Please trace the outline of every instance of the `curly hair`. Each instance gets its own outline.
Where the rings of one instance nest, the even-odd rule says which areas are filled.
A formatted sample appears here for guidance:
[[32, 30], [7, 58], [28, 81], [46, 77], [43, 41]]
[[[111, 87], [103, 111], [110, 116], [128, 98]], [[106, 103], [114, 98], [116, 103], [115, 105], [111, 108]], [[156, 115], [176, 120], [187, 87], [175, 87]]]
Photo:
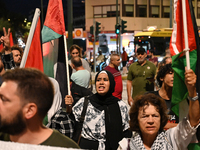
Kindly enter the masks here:
[[18, 50], [20, 53], [22, 58], [23, 53], [23, 49], [17, 45], [13, 45], [11, 48], [11, 51], [16, 50]]
[[157, 82], [158, 81], [160, 88], [162, 85], [163, 80], [162, 82], [160, 79], [165, 77], [165, 75], [172, 72], [173, 73], [174, 72], [171, 66], [171, 64], [167, 64], [163, 66], [162, 66], [158, 72], [156, 78]]
[[143, 95], [139, 95], [135, 97], [133, 105], [131, 107], [129, 112], [130, 120], [129, 122], [130, 128], [133, 131], [140, 132], [139, 124], [138, 119], [139, 110], [141, 107], [145, 108], [143, 107], [151, 105], [155, 106], [161, 117], [160, 122], [160, 127], [159, 131], [163, 131], [164, 126], [166, 125], [168, 120], [167, 111], [167, 107], [165, 101], [161, 98], [151, 93], [150, 93]]
[[74, 49], [77, 49], [79, 53], [79, 57], [81, 57], [82, 51], [81, 53], [81, 49], [78, 45], [74, 44], [70, 47], [70, 50], [69, 48], [70, 54], [71, 54]]

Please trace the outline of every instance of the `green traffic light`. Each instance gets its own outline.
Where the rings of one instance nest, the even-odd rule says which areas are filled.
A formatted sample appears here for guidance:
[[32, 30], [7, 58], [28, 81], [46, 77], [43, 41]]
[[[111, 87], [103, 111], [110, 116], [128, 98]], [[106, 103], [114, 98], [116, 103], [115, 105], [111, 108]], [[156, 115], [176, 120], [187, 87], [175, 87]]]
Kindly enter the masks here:
[[115, 26], [115, 33], [118, 34], [120, 33], [120, 26], [121, 25], [117, 24]]
[[120, 32], [118, 28], [116, 31], [116, 34], [120, 34], [118, 33]]

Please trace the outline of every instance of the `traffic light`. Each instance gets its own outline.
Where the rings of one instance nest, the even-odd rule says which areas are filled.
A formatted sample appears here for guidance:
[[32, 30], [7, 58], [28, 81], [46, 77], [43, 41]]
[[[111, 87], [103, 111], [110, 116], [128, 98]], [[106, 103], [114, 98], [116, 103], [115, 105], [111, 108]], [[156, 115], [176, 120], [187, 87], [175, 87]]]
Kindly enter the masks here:
[[120, 33], [120, 26], [121, 25], [117, 24], [115, 26], [115, 33], [118, 34]]
[[101, 23], [97, 22], [96, 23], [96, 35], [98, 35], [101, 31], [100, 32], [101, 26], [100, 28]]
[[90, 26], [90, 34], [93, 35], [93, 28], [94, 30], [93, 26]]
[[99, 41], [99, 36], [97, 34], [95, 40], [96, 42]]
[[125, 30], [127, 27], [127, 25], [124, 25], [128, 22], [127, 21], [121, 20], [122, 30], [122, 34], [127, 32], [127, 30]]

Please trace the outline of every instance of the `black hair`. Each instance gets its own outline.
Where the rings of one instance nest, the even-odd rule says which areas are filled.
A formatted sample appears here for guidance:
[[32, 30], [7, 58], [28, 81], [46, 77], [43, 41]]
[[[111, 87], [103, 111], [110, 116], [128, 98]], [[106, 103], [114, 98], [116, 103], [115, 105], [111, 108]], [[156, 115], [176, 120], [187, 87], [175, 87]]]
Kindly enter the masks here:
[[150, 50], [150, 53], [154, 53], [152, 54], [155, 55], [155, 51], [154, 50]]
[[160, 67], [159, 72], [158, 70], [157, 77], [156, 78], [158, 82], [160, 87], [162, 86], [162, 82], [164, 82], [159, 79], [166, 77], [165, 76], [165, 75], [171, 72], [174, 72], [171, 66], [171, 64], [167, 64], [165, 65]]

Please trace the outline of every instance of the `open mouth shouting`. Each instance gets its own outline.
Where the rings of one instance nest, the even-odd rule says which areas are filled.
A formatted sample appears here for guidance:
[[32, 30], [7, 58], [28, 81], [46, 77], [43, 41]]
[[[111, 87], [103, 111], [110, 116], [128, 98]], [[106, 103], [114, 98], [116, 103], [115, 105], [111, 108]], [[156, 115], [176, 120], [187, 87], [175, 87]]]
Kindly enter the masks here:
[[96, 83], [96, 89], [97, 93], [103, 96], [104, 95], [109, 91], [110, 86], [110, 82], [107, 74], [105, 73], [100, 73], [97, 78]]

